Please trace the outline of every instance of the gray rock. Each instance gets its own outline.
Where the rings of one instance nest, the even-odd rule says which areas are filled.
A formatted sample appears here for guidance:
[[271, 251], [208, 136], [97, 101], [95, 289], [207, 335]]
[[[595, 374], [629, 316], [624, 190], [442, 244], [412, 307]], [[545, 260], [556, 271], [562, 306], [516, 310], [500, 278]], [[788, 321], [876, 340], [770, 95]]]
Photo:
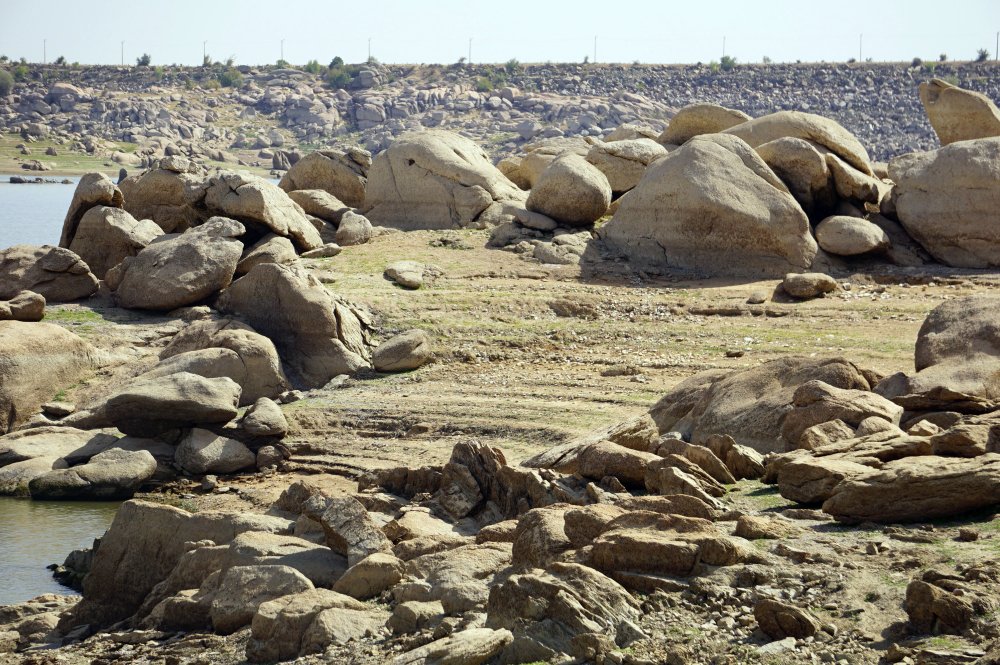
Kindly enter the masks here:
[[378, 346], [372, 356], [373, 367], [380, 372], [394, 372], [414, 370], [428, 363], [433, 357], [433, 353], [429, 336], [423, 330], [415, 329], [397, 335]]
[[221, 436], [207, 430], [194, 428], [181, 441], [176, 450], [175, 461], [180, 468], [189, 473], [199, 475], [208, 473], [215, 474], [228, 474], [255, 467], [257, 456], [242, 443], [236, 440]]
[[157, 462], [148, 451], [129, 451], [113, 448], [96, 455], [87, 463], [70, 468], [51, 471], [30, 481], [28, 488], [32, 498], [52, 500], [77, 499], [126, 499], [131, 497], [141, 484], [152, 477], [157, 469]]

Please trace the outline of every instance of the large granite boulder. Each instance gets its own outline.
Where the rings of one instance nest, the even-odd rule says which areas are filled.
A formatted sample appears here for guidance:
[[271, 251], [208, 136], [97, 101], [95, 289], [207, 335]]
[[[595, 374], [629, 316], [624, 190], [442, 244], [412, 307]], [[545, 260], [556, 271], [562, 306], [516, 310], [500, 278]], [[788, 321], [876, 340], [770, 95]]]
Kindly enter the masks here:
[[134, 256], [164, 233], [158, 225], [147, 219], [137, 220], [125, 210], [118, 208], [98, 205], [87, 211], [80, 220], [69, 248], [84, 260], [96, 276], [103, 278], [107, 271], [117, 265], [127, 257]]
[[207, 378], [184, 372], [166, 376], [137, 380], [116, 392], [108, 398], [101, 408], [105, 419], [124, 433], [135, 436], [153, 436], [175, 429], [207, 424], [222, 424], [230, 421], [237, 416], [241, 387], [229, 378]]
[[828, 150], [862, 173], [871, 176], [873, 172], [869, 156], [863, 145], [849, 132], [835, 121], [818, 115], [795, 111], [780, 111], [744, 122], [724, 130], [725, 133], [739, 137], [755, 148], [771, 141], [786, 137], [800, 138], [817, 144]]
[[893, 198], [899, 220], [908, 233], [936, 259], [948, 265], [967, 268], [987, 268], [1000, 266], [1000, 220], [996, 213], [1000, 206], [1000, 137], [957, 142], [934, 151], [903, 155], [890, 161], [889, 176], [895, 183]]
[[663, 146], [649, 138], [641, 138], [630, 140], [621, 140], [594, 144], [585, 158], [605, 175], [614, 193], [621, 194], [635, 187], [641, 179], [649, 165], [657, 159], [667, 154], [667, 150]]
[[227, 544], [239, 534], [248, 531], [288, 533], [292, 523], [282, 518], [252, 514], [225, 514], [206, 511], [193, 514], [172, 506], [132, 500], [121, 506], [95, 554], [90, 570], [83, 582], [83, 599], [60, 621], [60, 630], [67, 631], [77, 626], [89, 624], [94, 629], [107, 626], [130, 617], [137, 611], [155, 586], [166, 579], [188, 549], [190, 543], [209, 540], [218, 545]]
[[[796, 407], [794, 397], [798, 388], [809, 381], [821, 381], [830, 387], [848, 390], [871, 390], [871, 385], [865, 372], [846, 360], [834, 358], [819, 359], [790, 357], [770, 361], [753, 368], [734, 372], [707, 371], [696, 375], [682, 382], [658, 401], [649, 412], [661, 434], [673, 431], [681, 432], [691, 443], [707, 445], [713, 435], [730, 435], [738, 444], [747, 446], [762, 453], [783, 451], [786, 445], [781, 434], [785, 419]], [[898, 418], [898, 413], [894, 412], [891, 417]]]
[[943, 146], [959, 141], [1000, 136], [1000, 110], [990, 98], [980, 93], [963, 89], [943, 80], [935, 78], [919, 84], [919, 95], [931, 125]]
[[143, 482], [151, 478], [157, 470], [157, 461], [149, 451], [129, 451], [118, 448], [112, 448], [94, 456], [86, 463], [68, 468], [54, 470], [31, 480], [28, 485], [29, 492], [32, 498], [49, 500], [78, 499], [105, 500], [130, 498]]
[[1000, 320], [997, 316], [1000, 298], [981, 295], [946, 301], [930, 312], [918, 333], [915, 351], [915, 374], [898, 373], [885, 378], [876, 387], [877, 392], [909, 410], [949, 410], [971, 413], [991, 411], [1000, 405], [1000, 387], [996, 378], [1000, 373]]
[[55, 469], [63, 469], [76, 462], [85, 461], [95, 454], [102, 452], [116, 444], [118, 437], [101, 432], [94, 432], [59, 426], [45, 426], [20, 430], [0, 437], [0, 495], [27, 496], [30, 481]]
[[0, 320], [13, 320], [31, 322], [39, 321], [44, 318], [46, 302], [44, 297], [32, 291], [22, 291], [8, 300], [0, 300]]
[[182, 232], [200, 223], [207, 217], [200, 207], [205, 197], [206, 174], [202, 168], [189, 160], [179, 157], [169, 157], [159, 161], [156, 167], [136, 176], [131, 176], [119, 183], [124, 199], [124, 207], [135, 219], [151, 219], [166, 233]]
[[71, 332], [59, 326], [40, 322], [0, 321], [0, 433], [6, 433], [35, 414], [42, 404], [51, 400], [57, 392], [73, 385], [96, 368], [96, 352], [90, 344]]
[[50, 246], [17, 245], [0, 251], [0, 299], [9, 299], [28, 289], [43, 296], [47, 302], [67, 302], [88, 297], [97, 291], [99, 285], [97, 279], [83, 260], [69, 249]]
[[215, 434], [211, 431], [195, 428], [186, 434], [177, 447], [175, 455], [175, 463], [183, 470], [192, 474], [229, 474], [254, 467], [256, 460], [255, 454], [239, 441]]
[[695, 138], [649, 167], [640, 184], [625, 196], [611, 221], [601, 228], [598, 235], [610, 249], [625, 257], [631, 266], [649, 272], [685, 271], [707, 276], [728, 275], [775, 277], [807, 269], [818, 251], [806, 215], [786, 187], [749, 146], [738, 138], [714, 134]]
[[237, 355], [243, 371], [233, 378], [242, 387], [240, 406], [251, 404], [262, 397], [276, 397], [289, 388], [290, 384], [282, 368], [281, 361], [274, 343], [268, 338], [258, 333], [244, 323], [231, 319], [219, 319], [210, 321], [198, 321], [190, 324], [179, 332], [160, 353], [160, 360], [168, 360], [179, 355], [210, 349], [223, 349], [231, 351]]
[[107, 206], [119, 208], [123, 207], [123, 194], [108, 176], [102, 173], [90, 173], [81, 177], [76, 189], [68, 211], [63, 223], [59, 246], [65, 248], [69, 247], [76, 234], [78, 224], [86, 212], [94, 206]]
[[405, 134], [374, 159], [369, 175], [363, 212], [374, 224], [407, 230], [481, 227], [512, 219], [510, 208], [523, 208], [525, 193], [496, 169], [484, 150], [464, 137], [443, 130], [430, 130]]
[[343, 152], [333, 151], [317, 151], [307, 155], [294, 164], [282, 178], [278, 186], [286, 192], [298, 190], [323, 190], [352, 207], [360, 207], [364, 202], [368, 172], [372, 165], [371, 154], [363, 149], [352, 147]]
[[301, 252], [314, 249], [324, 245], [319, 233], [308, 219], [300, 206], [289, 198], [286, 192], [264, 179], [238, 172], [223, 172], [209, 179], [203, 204], [213, 213], [240, 221], [250, 229], [257, 230], [256, 236], [272, 233], [289, 238]]
[[245, 232], [243, 225], [231, 219], [215, 217], [204, 224], [179, 235], [164, 236], [135, 255], [127, 257], [118, 265], [107, 273], [106, 280], [120, 307], [167, 311], [183, 306], [197, 303], [229, 286], [244, 247], [237, 238]]
[[837, 199], [831, 172], [821, 147], [804, 139], [793, 137], [784, 137], [757, 146], [756, 150], [763, 160], [786, 185], [807, 214], [812, 215], [832, 209]]
[[679, 145], [698, 135], [717, 133], [751, 120], [750, 116], [740, 111], [709, 103], [699, 103], [686, 106], [679, 110], [657, 140], [660, 144]]
[[611, 201], [612, 189], [604, 173], [585, 159], [575, 154], [567, 154], [556, 159], [541, 173], [530, 192], [526, 204], [528, 210], [540, 213], [567, 227], [588, 227], [604, 215]]
[[333, 295], [314, 277], [305, 271], [276, 264], [260, 264], [232, 284], [219, 298], [216, 306], [222, 311], [237, 315], [273, 341], [282, 357], [297, 378], [310, 387], [321, 387], [338, 374], [352, 374], [370, 365], [369, 321], [368, 314], [358, 307]]

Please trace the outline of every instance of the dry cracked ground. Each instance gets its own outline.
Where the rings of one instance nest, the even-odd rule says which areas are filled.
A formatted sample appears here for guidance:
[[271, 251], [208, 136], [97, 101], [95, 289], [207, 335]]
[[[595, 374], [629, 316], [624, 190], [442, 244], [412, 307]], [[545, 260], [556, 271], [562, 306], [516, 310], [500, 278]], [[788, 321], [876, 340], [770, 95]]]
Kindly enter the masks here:
[[[303, 478], [334, 495], [355, 492], [357, 474], [374, 468], [444, 464], [456, 443], [473, 439], [502, 449], [512, 465], [547, 448], [643, 413], [669, 388], [698, 371], [714, 368], [744, 368], [787, 355], [840, 356], [885, 374], [912, 368], [914, 340], [926, 313], [946, 299], [993, 291], [997, 275], [945, 273], [918, 278], [857, 276], [840, 280], [841, 290], [822, 299], [791, 303], [772, 296], [779, 282], [593, 281], [581, 276], [579, 267], [541, 265], [507, 252], [485, 249], [487, 232], [471, 231], [388, 233], [331, 258], [305, 262], [334, 292], [372, 308], [381, 339], [418, 326], [435, 339], [436, 361], [415, 372], [347, 380], [339, 387], [307, 392], [300, 401], [282, 406], [292, 430], [284, 442], [294, 455], [281, 473], [223, 477], [211, 493], [193, 481], [173, 483], [138, 497], [196, 510], [264, 511], [292, 481]], [[750, 589], [712, 575], [693, 579], [686, 589], [641, 596], [642, 628], [649, 637], [601, 656], [605, 663], [971, 663], [984, 656], [990, 631], [934, 637], [908, 635], [903, 601], [908, 582], [921, 571], [937, 570], [996, 593], [1000, 547], [1000, 518], [991, 514], [972, 515], [962, 521], [894, 527], [872, 525], [840, 526], [817, 511], [797, 511], [789, 529], [753, 543], [780, 564], [760, 567], [754, 582], [811, 611], [823, 625], [813, 637], [772, 642], [758, 631]], [[226, 637], [198, 633], [170, 635], [149, 631], [106, 633], [63, 649], [4, 656], [13, 662], [202, 664], [243, 661], [248, 629]], [[66, 326], [115, 358], [103, 375], [67, 388], [61, 397], [85, 403], [90, 390], [104, 390], [146, 353], [152, 359], [182, 325], [179, 320], [136, 313], [105, 305], [51, 305], [45, 319]], [[419, 644], [405, 637], [333, 649], [295, 662], [380, 663]], [[773, 515], [795, 506], [760, 481], [742, 481], [723, 499], [737, 511]], [[401, 289], [382, 276], [388, 263], [407, 258], [435, 266], [441, 274], [416, 292]], [[746, 305], [750, 296], [764, 294], [766, 305]], [[723, 520], [719, 526], [732, 533], [737, 523]], [[981, 617], [995, 627], [1000, 616]]]

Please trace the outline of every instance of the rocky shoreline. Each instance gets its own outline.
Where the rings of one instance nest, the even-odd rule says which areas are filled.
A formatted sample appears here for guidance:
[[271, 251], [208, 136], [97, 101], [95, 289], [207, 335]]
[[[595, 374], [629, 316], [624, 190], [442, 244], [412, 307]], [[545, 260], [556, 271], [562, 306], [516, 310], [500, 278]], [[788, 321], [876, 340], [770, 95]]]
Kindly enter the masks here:
[[[860, 139], [831, 118], [791, 110], [757, 116], [707, 102], [679, 108], [664, 128], [629, 121], [604, 134], [539, 139], [499, 160], [464, 135], [436, 128], [409, 132], [374, 154], [360, 147], [315, 151], [292, 162], [277, 185], [243, 171], [213, 170], [182, 155], [165, 156], [117, 183], [97, 172], [80, 179], [57, 246], [17, 246], [0, 250], [0, 492], [35, 499], [127, 499], [95, 549], [73, 553], [58, 573], [82, 580], [82, 598], [48, 596], [0, 609], [0, 652], [13, 663], [97, 662], [608, 663], [998, 663], [1000, 457], [995, 269], [1000, 263], [1000, 112], [989, 98], [936, 78], [921, 84], [918, 98], [942, 147], [876, 163]], [[518, 303], [550, 280], [605, 286], [604, 301], [551, 300], [547, 350], [593, 346], [560, 321], [580, 320], [587, 335], [600, 335], [602, 313], [618, 292], [650, 285], [678, 302], [646, 301], [654, 319], [723, 329], [729, 319], [783, 319], [826, 299], [887, 298], [885, 283], [953, 290], [921, 313], [916, 343], [885, 372], [830, 348], [686, 374], [640, 414], [528, 453], [514, 435], [515, 453], [454, 427], [445, 454], [429, 458], [419, 439], [436, 425], [406, 422], [401, 465], [370, 441], [372, 465], [351, 464], [351, 442], [328, 441], [332, 422], [350, 417], [337, 391], [364, 381], [421, 394], [433, 365], [474, 361], [453, 343], [473, 308], [430, 332], [405, 311], [417, 293], [431, 291], [427, 308], [439, 322], [454, 281], [437, 290], [446, 270], [417, 260], [389, 261], [377, 249], [421, 233], [440, 252], [482, 252], [486, 263], [520, 265], [520, 293], [472, 286], [476, 301], [497, 301], [496, 323], [527, 324]], [[113, 321], [117, 336], [102, 343], [45, 320], [54, 303], [84, 303]], [[686, 303], [682, 280], [707, 288], [768, 282], [732, 303]], [[391, 289], [376, 308], [341, 293], [362, 271]], [[515, 427], [517, 402], [493, 400], [489, 428]], [[335, 266], [371, 246], [374, 262], [340, 274]], [[646, 380], [635, 366], [614, 365], [601, 376]], [[572, 393], [555, 396], [547, 418], [573, 407]], [[393, 309], [405, 310], [391, 329], [380, 325]], [[519, 346], [498, 337], [484, 352]], [[478, 374], [502, 360], [486, 354]], [[632, 322], [642, 307], [615, 313]]]

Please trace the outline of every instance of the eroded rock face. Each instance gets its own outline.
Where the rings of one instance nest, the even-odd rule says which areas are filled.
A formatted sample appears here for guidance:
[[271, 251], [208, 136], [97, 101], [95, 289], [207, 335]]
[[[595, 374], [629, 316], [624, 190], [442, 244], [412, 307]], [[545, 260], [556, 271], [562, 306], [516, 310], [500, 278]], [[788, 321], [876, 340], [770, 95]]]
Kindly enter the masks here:
[[116, 185], [104, 173], [91, 173], [82, 176], [78, 184], [63, 224], [59, 246], [65, 248], [69, 247], [76, 235], [79, 222], [87, 211], [94, 206], [108, 206], [118, 208], [123, 208], [123, 198], [122, 193]]
[[319, 281], [304, 271], [275, 264], [260, 264], [232, 284], [216, 302], [220, 311], [236, 314], [249, 323], [254, 329], [270, 338], [291, 370], [307, 387], [321, 387], [337, 375], [354, 373], [370, 365], [367, 313], [330, 293]]
[[96, 352], [90, 344], [62, 327], [41, 322], [0, 321], [0, 433], [6, 433], [29, 418], [44, 403], [60, 390], [77, 382], [96, 367]]
[[364, 202], [368, 172], [372, 165], [371, 154], [359, 148], [350, 148], [344, 152], [332, 151], [318, 151], [307, 155], [294, 164], [282, 178], [278, 186], [287, 192], [298, 190], [323, 190], [352, 207], [360, 207]]
[[816, 254], [816, 244], [812, 237], [807, 217], [787, 188], [748, 145], [735, 137], [710, 135], [694, 138], [650, 167], [638, 185], [624, 197], [612, 220], [601, 229], [598, 235], [610, 249], [625, 257], [631, 266], [650, 272], [684, 271], [704, 275], [780, 276], [788, 272], [806, 270]]
[[0, 251], [0, 299], [9, 299], [28, 289], [43, 296], [47, 302], [66, 302], [85, 298], [97, 292], [98, 281], [87, 265], [78, 255], [67, 249], [49, 246], [16, 245]]
[[880, 471], [855, 478], [847, 477], [834, 488], [831, 496], [823, 505], [823, 510], [841, 521], [855, 523], [864, 521], [887, 522], [902, 522], [928, 520], [964, 514], [982, 508], [1000, 505], [1000, 454], [992, 453], [972, 458], [950, 458], [926, 455], [893, 461], [883, 465]]
[[119, 305], [128, 308], [168, 311], [183, 306], [197, 303], [227, 287], [231, 282], [243, 249], [242, 243], [237, 238], [245, 233], [243, 225], [231, 219], [215, 217], [205, 224], [180, 235], [168, 236], [151, 244], [134, 256], [130, 256], [109, 271], [106, 278]]
[[289, 388], [290, 384], [283, 370], [277, 350], [273, 342], [244, 323], [231, 319], [220, 319], [213, 321], [201, 321], [192, 323], [180, 331], [160, 353], [161, 360], [168, 360], [178, 355], [201, 350], [217, 348], [230, 350], [236, 353], [243, 368], [242, 380], [234, 378], [241, 387], [240, 405], [250, 404], [262, 397], [276, 397]]
[[461, 228], [499, 223], [511, 219], [507, 206], [523, 207], [525, 193], [497, 170], [481, 148], [469, 140], [446, 131], [434, 130], [403, 135], [373, 161], [366, 192], [363, 212], [374, 224], [407, 230]]
[[289, 237], [300, 251], [307, 251], [324, 245], [319, 233], [306, 217], [302, 209], [280, 188], [260, 178], [233, 172], [224, 172], [208, 180], [204, 203], [207, 208], [214, 213], [235, 219], [247, 225], [284, 237]]
[[785, 184], [806, 213], [811, 215], [832, 208], [836, 199], [831, 171], [822, 152], [822, 148], [807, 140], [794, 137], [782, 137], [755, 147], [757, 152], [765, 162]]
[[986, 268], [1000, 266], [1000, 226], [995, 213], [1000, 205], [1000, 137], [957, 142], [935, 151], [908, 154], [893, 159], [889, 166], [889, 176], [896, 184], [893, 195], [897, 215], [905, 230], [936, 259], [948, 265], [969, 268]]
[[637, 138], [629, 140], [618, 140], [595, 144], [587, 154], [586, 160], [596, 166], [606, 177], [614, 194], [620, 194], [630, 190], [636, 186], [652, 162], [667, 154], [667, 149], [649, 138]]
[[1000, 111], [991, 99], [980, 93], [963, 89], [937, 78], [919, 84], [920, 98], [932, 126], [940, 141], [942, 146], [961, 141], [1000, 136]]
[[117, 265], [127, 257], [136, 255], [163, 232], [158, 225], [147, 219], [138, 221], [125, 210], [107, 206], [95, 206], [86, 212], [80, 220], [69, 248], [85, 261], [96, 276], [103, 277], [107, 271]]

